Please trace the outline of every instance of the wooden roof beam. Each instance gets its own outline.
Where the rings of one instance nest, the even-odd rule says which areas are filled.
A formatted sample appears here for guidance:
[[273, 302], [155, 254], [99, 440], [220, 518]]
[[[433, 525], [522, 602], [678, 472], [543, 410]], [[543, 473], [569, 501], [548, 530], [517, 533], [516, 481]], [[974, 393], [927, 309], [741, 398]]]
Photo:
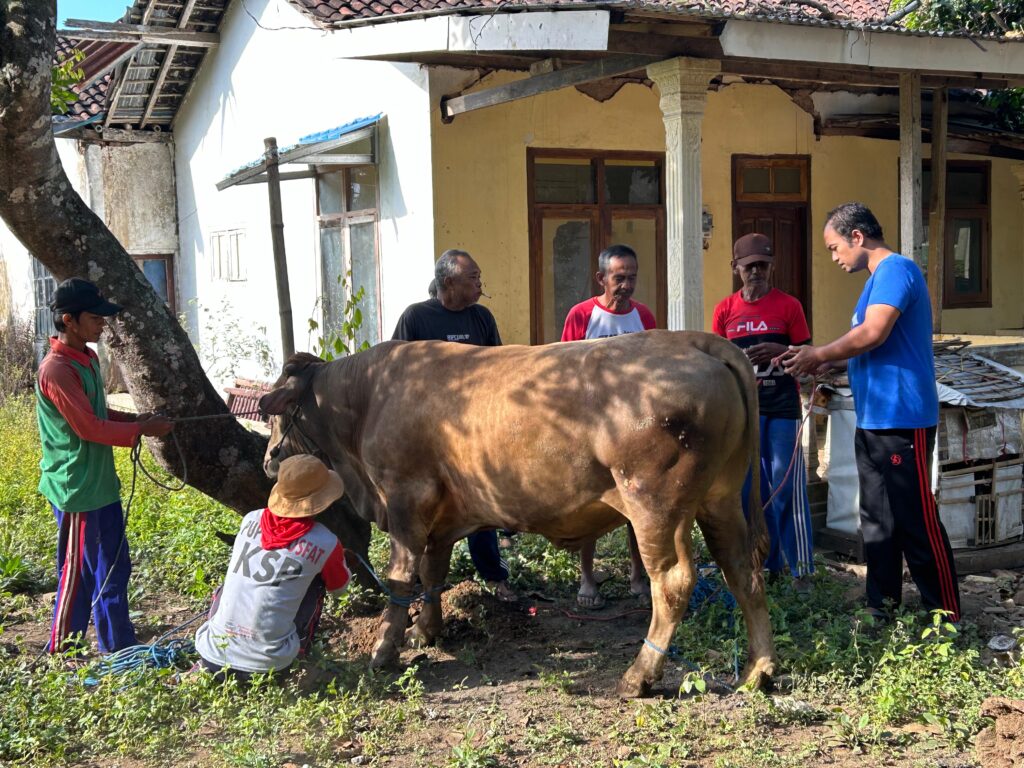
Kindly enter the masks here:
[[188, 30], [149, 25], [138, 25], [68, 19], [67, 25], [76, 29], [59, 29], [58, 34], [74, 40], [102, 40], [122, 42], [141, 42], [153, 44], [174, 44], [191, 47], [208, 48], [218, 46], [220, 34], [199, 32]]
[[[829, 67], [807, 64], [735, 58], [722, 59], [722, 73], [751, 78], [760, 78], [771, 80], [823, 83], [845, 86], [897, 88], [899, 84], [899, 71], [870, 68], [844, 67]], [[989, 89], [1019, 87], [1024, 83], [1020, 78], [985, 78], [944, 73], [921, 73], [922, 88], [934, 89], [942, 87], [976, 89]]]
[[633, 54], [611, 56], [576, 66], [530, 77], [499, 86], [441, 100], [442, 119], [449, 121], [459, 114], [557, 90], [641, 70], [658, 60], [657, 56]]
[[[139, 127], [144, 128], [149, 121], [171, 67], [172, 62], [178, 52], [178, 45], [171, 44], [165, 54], [163, 61], [155, 82], [150, 93], [149, 99]], [[187, 0], [178, 21], [177, 27], [181, 29], [185, 28], [193, 12], [197, 0]]]

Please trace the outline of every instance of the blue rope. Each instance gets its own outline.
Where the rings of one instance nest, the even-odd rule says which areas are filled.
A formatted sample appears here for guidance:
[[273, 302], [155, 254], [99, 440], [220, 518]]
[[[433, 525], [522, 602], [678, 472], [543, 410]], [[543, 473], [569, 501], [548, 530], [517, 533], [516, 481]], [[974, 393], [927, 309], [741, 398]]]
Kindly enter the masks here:
[[352, 550], [347, 550], [357, 558], [374, 580], [380, 589], [388, 598], [391, 603], [409, 609], [415, 602], [421, 602], [428, 604], [439, 602], [439, 593], [449, 588], [449, 585], [435, 586], [421, 593], [407, 596], [395, 595], [378, 576], [373, 568], [359, 553]]
[[187, 665], [191, 656], [195, 654], [195, 647], [192, 640], [184, 638], [168, 639], [207, 615], [204, 611], [165, 633], [149, 644], [141, 644], [127, 647], [103, 657], [90, 668], [89, 673], [83, 680], [84, 685], [92, 686], [98, 685], [103, 677], [113, 674], [121, 674], [148, 669], [162, 669], [181, 668]]
[[[698, 612], [708, 605], [719, 604], [728, 612], [728, 625], [730, 629], [735, 629], [735, 611], [737, 604], [734, 597], [724, 584], [704, 576], [699, 575], [688, 604], [688, 613], [692, 615]], [[700, 668], [681, 655], [676, 645], [671, 645], [666, 649], [661, 648], [645, 637], [643, 642], [645, 646], [658, 653], [681, 663], [693, 671], [700, 672]], [[739, 679], [738, 641], [734, 635], [733, 642], [733, 668], [735, 679]], [[734, 693], [734, 688], [718, 680], [718, 683]]]

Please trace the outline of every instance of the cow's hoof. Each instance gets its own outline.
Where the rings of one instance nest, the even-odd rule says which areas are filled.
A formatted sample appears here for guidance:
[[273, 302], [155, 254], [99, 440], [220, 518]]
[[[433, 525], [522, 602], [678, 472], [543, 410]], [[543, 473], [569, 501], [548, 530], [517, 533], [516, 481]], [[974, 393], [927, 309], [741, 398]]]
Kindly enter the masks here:
[[422, 628], [417, 624], [407, 631], [405, 642], [408, 647], [418, 649], [432, 646], [435, 642], [436, 638]]
[[774, 673], [775, 663], [773, 659], [769, 658], [762, 658], [750, 663], [744, 673], [741, 689], [749, 691], [762, 690], [769, 690], [772, 686], [772, 678]]
[[399, 650], [394, 643], [385, 638], [379, 641], [374, 648], [371, 657], [370, 665], [371, 669], [378, 669], [397, 666], [399, 659]]
[[628, 699], [644, 697], [650, 694], [651, 684], [642, 675], [630, 670], [620, 680], [615, 691], [620, 698]]

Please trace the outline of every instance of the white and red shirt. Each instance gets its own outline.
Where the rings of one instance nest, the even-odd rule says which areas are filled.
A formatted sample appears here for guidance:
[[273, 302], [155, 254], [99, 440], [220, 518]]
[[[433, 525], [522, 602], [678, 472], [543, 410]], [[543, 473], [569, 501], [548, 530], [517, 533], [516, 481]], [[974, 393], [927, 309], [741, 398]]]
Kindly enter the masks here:
[[567, 315], [561, 339], [562, 342], [610, 337], [653, 329], [657, 326], [654, 315], [646, 305], [630, 300], [630, 307], [625, 312], [617, 312], [605, 307], [598, 300], [597, 296], [574, 305]]
[[[745, 301], [740, 290], [724, 299], [715, 307], [713, 318], [713, 331], [744, 349], [765, 342], [773, 342], [785, 345], [800, 345], [810, 341], [810, 334], [802, 306], [797, 299], [773, 287], [766, 295], [755, 301]], [[795, 379], [769, 363], [763, 363], [755, 369], [758, 380], [760, 415], [797, 419], [801, 416], [799, 386]]]
[[300, 605], [315, 577], [320, 575], [328, 592], [345, 588], [350, 577], [341, 543], [335, 534], [313, 518], [296, 519], [279, 517], [267, 509], [252, 511], [244, 517], [234, 543], [224, 584], [211, 615], [196, 633], [195, 646], [200, 656], [214, 665], [247, 672], [263, 672], [287, 668], [299, 653], [300, 641], [295, 621]]

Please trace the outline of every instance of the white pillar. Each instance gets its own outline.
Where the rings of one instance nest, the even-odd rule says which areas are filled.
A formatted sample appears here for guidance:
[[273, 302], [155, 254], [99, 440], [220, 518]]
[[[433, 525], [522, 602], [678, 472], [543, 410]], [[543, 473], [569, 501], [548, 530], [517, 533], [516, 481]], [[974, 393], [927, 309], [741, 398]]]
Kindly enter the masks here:
[[658, 86], [666, 136], [666, 196], [668, 328], [674, 330], [702, 330], [704, 318], [703, 256], [701, 222], [702, 199], [701, 148], [701, 130], [708, 84], [720, 71], [720, 61], [678, 57], [651, 65], [647, 69], [648, 77]]
[[900, 250], [903, 255], [914, 260], [918, 265], [922, 266], [923, 223], [921, 140], [921, 77], [919, 72], [900, 73], [900, 156], [899, 160], [900, 180]]

